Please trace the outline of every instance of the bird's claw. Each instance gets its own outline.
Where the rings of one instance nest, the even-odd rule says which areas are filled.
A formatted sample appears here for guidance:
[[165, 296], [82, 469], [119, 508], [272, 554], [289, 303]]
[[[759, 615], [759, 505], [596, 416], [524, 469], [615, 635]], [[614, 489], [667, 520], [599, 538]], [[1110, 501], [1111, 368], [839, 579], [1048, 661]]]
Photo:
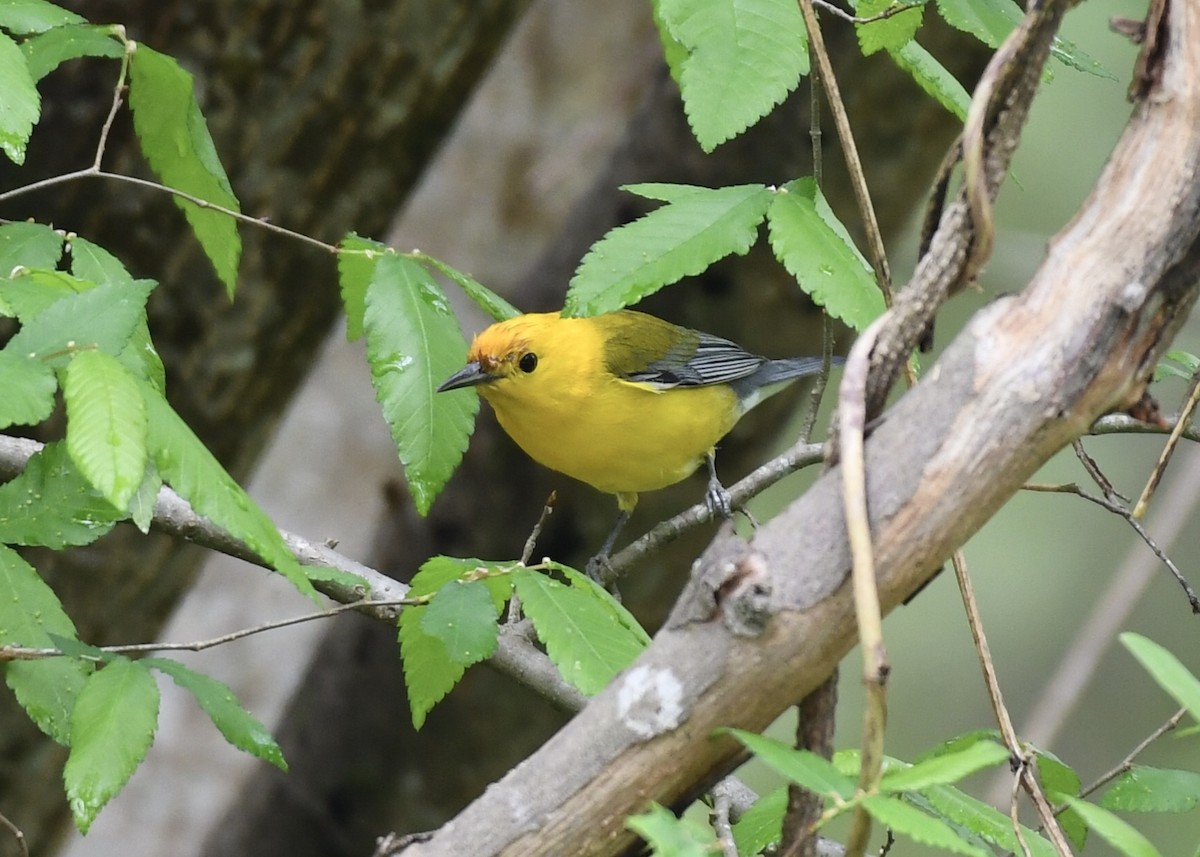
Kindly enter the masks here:
[[611, 576], [611, 567], [610, 558], [607, 553], [599, 553], [589, 559], [585, 567], [585, 572], [587, 576], [597, 583], [603, 586]]
[[732, 498], [729, 492], [714, 478], [709, 484], [705, 496], [705, 505], [713, 517], [731, 518], [733, 511]]
[[618, 603], [622, 600], [615, 580], [616, 575], [610, 561], [610, 555], [606, 552], [601, 552], [589, 559], [585, 567], [585, 572], [588, 577], [610, 593]]

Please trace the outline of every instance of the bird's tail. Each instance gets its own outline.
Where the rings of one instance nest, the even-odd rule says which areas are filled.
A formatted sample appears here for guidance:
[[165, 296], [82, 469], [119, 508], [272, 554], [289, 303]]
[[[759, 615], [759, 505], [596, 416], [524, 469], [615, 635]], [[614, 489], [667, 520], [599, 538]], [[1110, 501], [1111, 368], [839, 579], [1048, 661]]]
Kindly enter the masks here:
[[[768, 360], [752, 374], [733, 383], [732, 385], [738, 397], [740, 412], [746, 412], [774, 393], [779, 391], [791, 381], [820, 372], [823, 361], [821, 357], [796, 357]], [[844, 357], [833, 357], [830, 364], [837, 366], [844, 363]]]

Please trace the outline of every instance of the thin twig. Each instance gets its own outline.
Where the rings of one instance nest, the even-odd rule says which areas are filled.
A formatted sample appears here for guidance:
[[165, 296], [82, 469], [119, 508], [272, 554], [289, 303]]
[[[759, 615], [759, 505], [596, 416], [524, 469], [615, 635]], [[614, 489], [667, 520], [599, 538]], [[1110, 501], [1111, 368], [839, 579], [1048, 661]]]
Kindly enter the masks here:
[[112, 100], [108, 114], [102, 126], [92, 166], [92, 170], [99, 171], [106, 148], [109, 135], [116, 116], [123, 101], [123, 93], [126, 87], [130, 58], [136, 47], [136, 43], [127, 40], [124, 26], [118, 25], [114, 28], [113, 33], [124, 45], [124, 51], [122, 55], [117, 82], [114, 87]]
[[1155, 555], [1169, 570], [1183, 590], [1193, 613], [1200, 614], [1200, 598], [1174, 562], [1149, 534], [1142, 525], [1124, 505], [1086, 492], [1074, 483], [1053, 484], [1027, 483], [1022, 488], [1033, 492], [1074, 494], [1120, 516], [1129, 524]]
[[[1180, 424], [1179, 418], [1166, 418], [1163, 425], [1147, 423], [1124, 414], [1109, 414], [1097, 420], [1088, 430], [1088, 435], [1099, 436], [1114, 434], [1149, 434], [1160, 435], [1174, 432]], [[1194, 442], [1200, 442], [1200, 428], [1194, 425], [1185, 423], [1185, 427], [1179, 429], [1181, 436]]]
[[956, 550], [952, 556], [952, 563], [991, 705], [1004, 743], [1010, 754], [1016, 767], [1010, 799], [1010, 810], [1014, 832], [1025, 854], [1029, 857], [1030, 852], [1021, 829], [1017, 807], [1016, 793], [1019, 783], [1030, 796], [1052, 843], [1061, 855], [1071, 856], [1071, 850], [1042, 791], [1039, 781], [1033, 773], [1033, 760], [1018, 738], [1009, 713], [1004, 703], [993, 661], [962, 550]]
[[7, 829], [12, 835], [16, 841], [21, 857], [29, 857], [28, 845], [23, 831], [6, 817], [3, 813], [0, 813], [0, 825]]
[[1181, 708], [1131, 750], [1121, 762], [1080, 791], [1079, 797], [1086, 798], [1107, 784], [1132, 768], [1135, 761], [1151, 744], [1167, 733], [1175, 729], [1181, 721], [1188, 713], [1188, 709]]
[[830, 58], [827, 52], [813, 5], [813, 0], [799, 0], [799, 6], [804, 18], [809, 37], [810, 49], [816, 60], [821, 82], [824, 88], [847, 166], [866, 237], [870, 257], [877, 281], [884, 294], [887, 304], [891, 306], [891, 276], [881, 232], [865, 179], [865, 175]]
[[1134, 518], [1140, 519], [1144, 516], [1150, 500], [1156, 490], [1181, 436], [1190, 423], [1192, 414], [1200, 400], [1200, 370], [1194, 374], [1191, 390], [1165, 446], [1132, 512]]
[[800, 442], [809, 443], [814, 432], [820, 408], [824, 395], [827, 390], [833, 354], [833, 342], [832, 323], [827, 313], [822, 312], [822, 367], [816, 378], [809, 396], [808, 410], [800, 436]]
[[[1028, 843], [1025, 837], [1020, 820], [1019, 807], [1019, 797], [1021, 789], [1021, 776], [1012, 776], [1011, 787], [1009, 793], [1009, 819], [1019, 846], [1024, 857], [1033, 857]], [[1025, 764], [1025, 758], [1021, 755], [1017, 764], [1023, 769]]]
[[530, 563], [537, 541], [548, 518], [552, 514], [556, 500], [556, 492], [552, 490], [545, 503], [538, 519], [525, 542], [522, 553], [520, 563], [525, 566]]
[[925, 2], [897, 3], [872, 16], [862, 17], [855, 16], [834, 5], [826, 0], [813, 0], [814, 4], [829, 12], [841, 20], [855, 24], [864, 24], [871, 23], [889, 18], [909, 10], [923, 7]]
[[[846, 364], [839, 392], [839, 426], [844, 512], [852, 563], [851, 576], [863, 666], [863, 679], [866, 691], [858, 789], [865, 794], [875, 789], [882, 770], [884, 729], [886, 722], [886, 679], [889, 667], [882, 632], [882, 618], [876, 579], [874, 558], [867, 503], [865, 464], [865, 390], [871, 352], [886, 315], [869, 325], [852, 348]], [[870, 833], [871, 817], [860, 804], [854, 810], [846, 842], [847, 854], [857, 857], [865, 853]]]
[[[610, 558], [610, 572], [615, 579], [627, 572], [635, 563], [686, 533], [711, 520], [713, 514], [704, 503], [699, 503], [660, 523]], [[824, 445], [804, 442], [798, 442], [780, 455], [759, 467], [728, 489], [734, 506], [741, 506], [751, 498], [792, 473], [822, 461]]]
[[1077, 457], [1089, 475], [1101, 490], [1106, 498], [1112, 501], [1128, 502], [1128, 498], [1119, 493], [1094, 459], [1083, 446], [1082, 438], [1076, 438], [1072, 443], [1072, 447]]
[[182, 199], [203, 208], [222, 213], [237, 221], [258, 227], [321, 249], [335, 255], [341, 252], [338, 247], [305, 234], [275, 224], [264, 218], [256, 218], [199, 197], [182, 190], [168, 186], [152, 180], [106, 171], [93, 166], [83, 169], [50, 177], [0, 193], [0, 202], [23, 195], [85, 178], [93, 177], [112, 180], [141, 187]]
[[[530, 563], [538, 539], [546, 521], [553, 510], [556, 499], [556, 491], [551, 491], [536, 522], [523, 547], [520, 564], [526, 566]], [[508, 602], [506, 622], [511, 626], [521, 621], [522, 615], [520, 599], [514, 589]]]
[[731, 799], [727, 791], [723, 789], [714, 789], [713, 796], [712, 825], [722, 852], [723, 857], [738, 857], [738, 850], [733, 835], [730, 817], [731, 813]]
[[[423, 596], [395, 600], [363, 601], [337, 605], [328, 609], [265, 623], [207, 639], [188, 642], [162, 642], [103, 646], [98, 649], [107, 654], [139, 654], [160, 651], [201, 651], [273, 630], [332, 617], [346, 612], [371, 608], [417, 605], [427, 603], [430, 598]], [[39, 648], [16, 646], [0, 646], [0, 662], [23, 660], [35, 660], [66, 655], [62, 650], [52, 647]]]

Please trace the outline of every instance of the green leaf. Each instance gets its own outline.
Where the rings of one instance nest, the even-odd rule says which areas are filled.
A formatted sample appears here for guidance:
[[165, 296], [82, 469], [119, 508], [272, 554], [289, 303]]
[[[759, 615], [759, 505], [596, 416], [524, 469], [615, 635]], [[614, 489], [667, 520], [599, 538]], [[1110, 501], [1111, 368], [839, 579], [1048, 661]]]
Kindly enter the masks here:
[[1066, 801], [1084, 820], [1093, 831], [1119, 852], [1130, 857], [1161, 857], [1160, 853], [1147, 838], [1126, 822], [1110, 812], [1086, 801], [1072, 797], [1065, 797]]
[[120, 283], [132, 281], [132, 277], [122, 263], [106, 249], [80, 236], [73, 235], [66, 241], [66, 248], [70, 256], [71, 272], [75, 277], [97, 284]]
[[[1013, 853], [1021, 853], [1021, 846], [1013, 830], [1012, 822], [1009, 816], [951, 786], [933, 786], [920, 793], [919, 797], [927, 802], [932, 811], [947, 822], [968, 830], [989, 844]], [[1021, 826], [1022, 835], [1034, 857], [1054, 857], [1056, 851], [1050, 843], [1029, 828]]]
[[115, 39], [112, 25], [94, 25], [79, 23], [59, 26], [25, 40], [20, 47], [26, 59], [31, 75], [35, 81], [39, 81], [66, 61], [87, 56], [114, 58], [121, 58], [124, 53], [124, 46]]
[[30, 318], [6, 346], [7, 350], [39, 358], [56, 368], [64, 366], [75, 353], [92, 347], [115, 355], [125, 347], [138, 325], [145, 322], [145, 306], [148, 295], [155, 284], [151, 281], [130, 281], [102, 285], [60, 298], [45, 309]]
[[1165, 356], [1169, 359], [1174, 361], [1185, 367], [1189, 373], [1195, 373], [1200, 367], [1200, 357], [1194, 354], [1178, 349], [1172, 349], [1167, 352]]
[[376, 395], [395, 441], [415, 506], [424, 516], [465, 453], [479, 399], [473, 392], [437, 394], [438, 385], [465, 364], [467, 348], [449, 303], [429, 273], [416, 262], [390, 253], [378, 259], [366, 296], [365, 323], [367, 354]]
[[[901, 49], [912, 40], [923, 21], [924, 9], [923, 5], [866, 23], [854, 25], [863, 56], [868, 56], [881, 50], [896, 51]], [[876, 16], [888, 9], [899, 4], [899, 0], [859, 0], [853, 3], [856, 17], [867, 18]]]
[[658, 0], [659, 14], [671, 37], [689, 53], [680, 63], [678, 79], [689, 123], [701, 147], [707, 152], [748, 128], [782, 101], [808, 70], [807, 32], [797, 4], [785, 0]]
[[286, 771], [288, 766], [277, 743], [265, 726], [242, 707], [228, 686], [217, 680], [188, 668], [178, 661], [157, 657], [149, 657], [141, 662], [147, 667], [156, 669], [170, 676], [177, 685], [190, 693], [228, 742], [235, 747]]
[[1188, 352], [1180, 350], [1171, 350], [1164, 355], [1164, 359], [1157, 364], [1153, 376], [1153, 381], [1158, 382], [1168, 377], [1173, 377], [1188, 381], [1192, 379], [1200, 365], [1200, 358]]
[[521, 312], [506, 300], [480, 283], [469, 275], [460, 271], [437, 259], [417, 252], [416, 258], [424, 264], [431, 266], [457, 284], [469, 298], [494, 320], [501, 321], [521, 315]]
[[125, 347], [117, 356], [118, 362], [135, 377], [147, 381], [160, 393], [165, 395], [166, 387], [165, 369], [160, 356], [151, 340], [147, 321], [143, 318], [134, 328]]
[[960, 734], [944, 741], [917, 756], [913, 761], [914, 764], [922, 762], [926, 760], [960, 752], [981, 742], [996, 743], [1001, 741], [1002, 737], [998, 729], [977, 729]]
[[786, 787], [777, 789], [759, 798], [754, 804], [732, 827], [733, 838], [740, 855], [754, 855], [779, 842], [782, 836], [782, 824], [788, 802], [788, 791]]
[[115, 508], [124, 511], [144, 479], [147, 461], [145, 404], [138, 383], [114, 357], [98, 350], [78, 353], [67, 366], [63, 386], [67, 415], [67, 448], [80, 471]]
[[911, 76], [921, 89], [952, 113], [961, 121], [965, 120], [970, 101], [970, 95], [960, 82], [931, 54], [915, 41], [910, 41], [898, 50], [890, 50], [889, 54], [897, 65]]
[[54, 269], [62, 256], [64, 239], [62, 234], [48, 226], [39, 223], [23, 222], [0, 224], [0, 277], [7, 278], [11, 276], [13, 269], [19, 266], [29, 269], [40, 268]]
[[0, 147], [13, 163], [21, 166], [24, 162], [26, 146], [33, 128], [40, 115], [40, 97], [26, 61], [18, 45], [8, 36], [0, 32]]
[[[1048, 794], [1054, 796], [1075, 796], [1079, 794], [1081, 784], [1079, 776], [1074, 770], [1048, 751], [1036, 749], [1037, 772], [1040, 783]], [[1087, 839], [1087, 826], [1075, 811], [1068, 806], [1058, 817], [1060, 827], [1068, 838], [1081, 851]], [[1059, 797], [1053, 797], [1054, 802], [1061, 802]]]
[[150, 466], [141, 485], [131, 500], [128, 511], [131, 520], [143, 534], [148, 534], [151, 525], [158, 494], [162, 486], [161, 478], [155, 469]]
[[1074, 770], [1051, 753], [1041, 750], [1036, 750], [1037, 766], [1039, 780], [1045, 789], [1052, 792], [1073, 796], [1078, 794], [1081, 786], [1080, 778]]
[[21, 474], [14, 479], [0, 486], [0, 541], [7, 544], [38, 545], [59, 549], [69, 546], [89, 544], [108, 532], [121, 515], [109, 502], [102, 497], [76, 469], [62, 442], [49, 443], [30, 458]]
[[610, 612], [614, 620], [631, 633], [643, 647], [648, 646], [651, 640], [650, 636], [638, 621], [607, 589], [585, 574], [563, 564], [547, 559], [544, 563], [548, 569], [563, 574], [574, 588], [584, 591], [599, 602], [601, 606]]
[[[464, 674], [467, 665], [450, 658], [441, 639], [426, 632], [421, 625], [427, 606], [407, 606], [401, 611], [398, 627], [405, 679], [414, 728], [420, 730], [429, 711], [448, 693]], [[442, 556], [435, 556], [424, 563], [410, 583], [409, 597], [416, 598], [433, 595], [446, 585], [488, 564], [476, 559], [461, 559]]]
[[120, 657], [94, 673], [87, 681], [77, 700], [71, 716], [71, 749], [63, 774], [69, 803], [77, 826], [85, 834], [102, 807], [122, 789], [152, 743], [158, 715], [159, 693], [154, 679], [144, 664]]
[[[120, 261], [105, 249], [81, 237], [73, 236], [68, 240], [67, 247], [70, 254], [72, 274], [87, 283], [63, 284], [72, 286], [71, 290], [79, 291], [94, 284], [104, 285], [134, 282], [131, 276]], [[149, 381], [161, 392], [165, 391], [165, 371], [160, 357], [151, 340], [147, 322], [143, 319], [136, 324], [125, 346], [118, 355], [118, 361], [136, 377]], [[152, 289], [156, 283], [151, 280], [144, 280], [147, 287]]]
[[1190, 713], [1194, 719], [1200, 720], [1200, 682], [1169, 650], [1141, 635], [1129, 632], [1120, 635], [1120, 640], [1165, 691]]
[[688, 50], [671, 34], [662, 16], [660, 2], [652, 2], [652, 9], [653, 19], [667, 65], [672, 78], [678, 86], [682, 73], [682, 66], [689, 54]]
[[57, 384], [53, 371], [44, 362], [5, 350], [0, 350], [0, 390], [5, 391], [0, 401], [0, 429], [7, 428], [12, 425], [32, 425], [47, 419], [53, 411]]
[[840, 773], [832, 762], [811, 751], [797, 749], [775, 739], [738, 729], [722, 729], [717, 731], [731, 735], [743, 744], [759, 759], [785, 778], [818, 795], [846, 800], [854, 794], [856, 787], [854, 780]]
[[34, 316], [64, 298], [84, 292], [94, 287], [93, 283], [80, 280], [64, 272], [50, 270], [20, 268], [12, 279], [0, 280], [0, 295], [12, 312], [8, 314], [26, 323]]
[[[0, 644], [44, 648], [53, 645], [49, 634], [74, 637], [76, 632], [74, 624], [64, 611], [56, 595], [29, 564], [7, 545], [0, 544]], [[89, 663], [64, 658], [9, 662], [4, 669], [6, 681], [19, 703], [39, 729], [60, 744], [67, 745], [70, 734], [69, 720], [77, 697], [93, 668]]]
[[767, 213], [770, 243], [777, 257], [797, 280], [802, 290], [829, 314], [860, 332], [885, 310], [884, 301], [869, 264], [858, 251], [845, 228], [835, 217], [814, 179], [804, 178], [789, 183], [776, 194]]
[[86, 20], [75, 13], [43, 0], [6, 0], [0, 7], [0, 28], [19, 35], [42, 32], [61, 25], [82, 23]]
[[[129, 100], [137, 136], [147, 161], [165, 185], [211, 203], [235, 211], [240, 210], [195, 97], [193, 79], [174, 59], [139, 44], [131, 57]], [[236, 221], [227, 214], [174, 197], [231, 298], [235, 290], [241, 247]]]
[[354, 341], [362, 336], [366, 296], [379, 256], [393, 252], [385, 244], [361, 237], [351, 231], [340, 241], [337, 265], [339, 284], [346, 321], [346, 333], [348, 341]]
[[626, 826], [645, 840], [651, 847], [650, 853], [656, 857], [711, 857], [719, 851], [712, 828], [689, 818], [679, 818], [657, 803], [653, 803], [644, 814], [628, 816]]
[[[975, 36], [990, 47], [995, 48], [1008, 36], [1021, 20], [1024, 14], [1020, 6], [1012, 0], [937, 0], [937, 7], [940, 14], [951, 26]], [[1063, 64], [1084, 72], [1111, 79], [1116, 79], [1100, 63], [1066, 40], [1056, 36], [1051, 47], [1051, 55]]]
[[863, 799], [862, 804], [875, 819], [895, 832], [906, 836], [917, 842], [971, 857], [992, 857], [987, 850], [969, 843], [943, 821], [927, 814], [897, 798], [884, 795], [873, 795]]
[[148, 422], [147, 445], [160, 476], [191, 504], [195, 511], [243, 542], [315, 603], [320, 604], [321, 600], [298, 561], [287, 548], [278, 530], [269, 518], [235, 481], [160, 394], [148, 384], [141, 384]]
[[565, 680], [589, 696], [598, 693], [619, 672], [631, 664], [644, 648], [642, 640], [616, 621], [608, 607], [588, 593], [557, 581], [544, 574], [526, 569], [516, 569], [513, 573], [514, 588], [521, 601], [522, 609], [532, 622], [551, 659]]
[[1134, 766], [1116, 779], [1104, 795], [1099, 804], [1102, 808], [1112, 811], [1161, 812], [1188, 812], [1194, 809], [1200, 801], [1200, 773], [1185, 770], [1163, 769], [1141, 766]]
[[420, 620], [421, 631], [442, 641], [448, 658], [467, 667], [490, 657], [496, 649], [498, 636], [498, 610], [488, 589], [482, 581], [464, 581], [454, 580], [442, 586], [427, 605]]
[[879, 785], [880, 792], [896, 792], [925, 789], [933, 785], [954, 783], [978, 771], [1005, 761], [1009, 758], [1009, 751], [999, 744], [988, 741], [979, 742], [959, 751], [940, 755], [906, 767], [890, 769], [882, 776]]
[[631, 304], [684, 277], [699, 274], [715, 262], [731, 254], [745, 255], [757, 237], [758, 227], [773, 196], [763, 185], [745, 185], [716, 189], [658, 184], [626, 186], [627, 190], [657, 199], [665, 199], [668, 204], [647, 214], [633, 222], [616, 228], [590, 248], [572, 279], [563, 312], [568, 316], [593, 315], [613, 311]]

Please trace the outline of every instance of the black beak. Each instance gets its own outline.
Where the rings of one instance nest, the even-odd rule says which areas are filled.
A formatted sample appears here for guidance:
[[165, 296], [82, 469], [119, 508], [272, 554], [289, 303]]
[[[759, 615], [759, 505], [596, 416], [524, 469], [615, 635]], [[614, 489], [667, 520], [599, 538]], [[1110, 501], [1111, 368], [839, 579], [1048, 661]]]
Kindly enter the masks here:
[[437, 388], [437, 392], [443, 392], [473, 386], [493, 380], [493, 376], [482, 369], [478, 360], [468, 364], [463, 368], [448, 378]]

